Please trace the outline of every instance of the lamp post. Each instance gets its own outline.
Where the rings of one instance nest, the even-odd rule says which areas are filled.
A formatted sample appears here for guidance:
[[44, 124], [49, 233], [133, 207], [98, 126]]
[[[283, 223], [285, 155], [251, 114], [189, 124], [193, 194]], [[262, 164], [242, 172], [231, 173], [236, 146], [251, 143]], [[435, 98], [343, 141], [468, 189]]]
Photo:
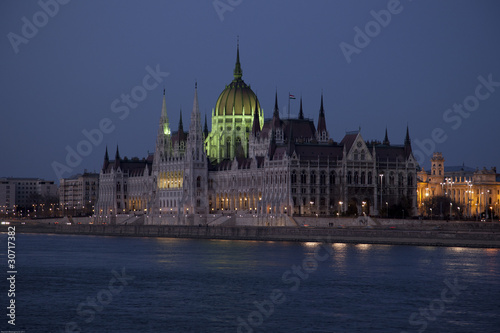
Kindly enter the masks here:
[[343, 202], [341, 201], [339, 201], [340, 209], [340, 213], [343, 213]]
[[453, 204], [454, 203], [450, 202], [450, 219], [452, 219], [452, 208]]
[[473, 185], [471, 180], [467, 181], [467, 184], [469, 188], [468, 195], [468, 211], [469, 219], [471, 216], [471, 201], [472, 187]]
[[380, 183], [380, 210], [382, 206], [383, 184], [383, 178], [384, 174], [382, 173], [379, 174], [381, 180]]
[[431, 219], [432, 221], [432, 208], [430, 208]]

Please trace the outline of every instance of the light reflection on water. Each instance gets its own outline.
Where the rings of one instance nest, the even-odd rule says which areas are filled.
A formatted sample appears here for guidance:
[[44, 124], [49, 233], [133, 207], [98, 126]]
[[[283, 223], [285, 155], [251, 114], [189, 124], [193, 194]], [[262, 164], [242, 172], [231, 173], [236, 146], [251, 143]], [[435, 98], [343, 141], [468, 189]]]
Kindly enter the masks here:
[[[268, 332], [384, 332], [417, 331], [419, 327], [411, 325], [408, 320], [410, 315], [441, 295], [445, 279], [456, 280], [467, 287], [454, 304], [447, 304], [446, 310], [439, 318], [429, 323], [429, 332], [495, 332], [499, 322], [500, 266], [500, 252], [496, 249], [451, 248], [308, 242], [304, 243], [206, 240], [48, 235], [21, 235], [18, 240], [19, 254], [18, 259], [20, 275], [18, 299], [20, 306], [17, 328], [35, 332], [59, 332], [66, 322], [76, 320], [85, 332], [236, 332], [236, 317], [247, 318], [256, 308], [255, 302], [268, 301], [273, 290], [282, 290], [287, 302], [275, 306], [273, 314], [263, 322], [259, 329]], [[113, 271], [123, 269], [136, 278], [88, 324], [75, 312], [78, 304], [107, 286]], [[48, 301], [51, 305], [51, 317], [45, 314]], [[300, 269], [301, 278], [293, 269]]]

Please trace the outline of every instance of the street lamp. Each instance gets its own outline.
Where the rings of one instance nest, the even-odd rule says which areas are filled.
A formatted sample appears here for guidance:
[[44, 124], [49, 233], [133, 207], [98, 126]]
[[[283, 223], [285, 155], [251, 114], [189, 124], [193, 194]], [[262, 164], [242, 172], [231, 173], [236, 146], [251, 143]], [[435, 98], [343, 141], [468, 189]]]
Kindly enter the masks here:
[[450, 202], [450, 220], [452, 217], [452, 209], [453, 203]]
[[380, 209], [382, 206], [383, 184], [383, 178], [384, 174], [382, 173], [379, 174], [381, 180], [380, 183]]
[[430, 208], [431, 219], [432, 221], [432, 210], [434, 209]]
[[340, 208], [340, 212], [343, 213], [343, 202], [341, 201], [339, 201]]

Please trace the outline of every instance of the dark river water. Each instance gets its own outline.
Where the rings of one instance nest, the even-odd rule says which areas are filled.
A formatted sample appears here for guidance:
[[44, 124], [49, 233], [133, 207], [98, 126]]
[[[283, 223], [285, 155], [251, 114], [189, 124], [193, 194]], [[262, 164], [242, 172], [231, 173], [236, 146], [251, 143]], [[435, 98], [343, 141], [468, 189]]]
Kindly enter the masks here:
[[[0, 328], [5, 331], [48, 332], [329, 332], [500, 332], [500, 250], [459, 248], [373, 245], [175, 239], [23, 234], [16, 234], [16, 326], [8, 325], [8, 282], [4, 279], [1, 295], [3, 313]], [[0, 234], [1, 259], [7, 278], [7, 234]]]

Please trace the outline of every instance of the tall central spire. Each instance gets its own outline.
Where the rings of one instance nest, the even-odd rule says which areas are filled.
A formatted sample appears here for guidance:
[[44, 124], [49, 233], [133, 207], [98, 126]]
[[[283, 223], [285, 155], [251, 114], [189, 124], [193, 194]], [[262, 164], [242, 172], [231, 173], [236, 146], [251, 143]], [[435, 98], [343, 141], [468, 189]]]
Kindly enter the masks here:
[[238, 36], [237, 47], [237, 54], [235, 67], [234, 72], [234, 78], [233, 82], [240, 81], [242, 76], [242, 71], [239, 56], [239, 38]]

